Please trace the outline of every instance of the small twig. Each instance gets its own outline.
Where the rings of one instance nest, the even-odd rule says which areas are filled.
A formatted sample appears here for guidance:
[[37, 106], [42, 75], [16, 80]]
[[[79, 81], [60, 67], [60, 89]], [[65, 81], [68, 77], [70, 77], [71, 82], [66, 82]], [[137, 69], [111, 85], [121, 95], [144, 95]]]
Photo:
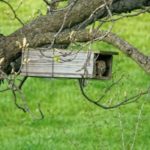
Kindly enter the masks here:
[[[71, 11], [73, 7], [76, 3], [78, 0], [74, 0], [69, 6], [65, 14], [64, 13], [64, 18], [61, 26], [56, 34], [55, 34], [53, 39], [49, 48], [52, 49], [54, 45], [57, 38], [64, 28], [64, 26], [65, 24], [70, 11]], [[53, 59], [54, 55], [53, 57], [51, 56], [47, 56], [40, 50], [41, 55], [47, 58], [51, 58], [52, 57]], [[55, 54], [54, 49], [53, 50], [53, 54]]]
[[[8, 75], [0, 69], [1, 76], [2, 76], [4, 80], [5, 78], [8, 83], [8, 88], [4, 90], [11, 90], [12, 94], [13, 94], [14, 102], [14, 103], [18, 109], [20, 109], [24, 112], [28, 112], [32, 117], [33, 119], [37, 117], [34, 117], [34, 116], [30, 110], [26, 101], [26, 99], [24, 95], [21, 90], [21, 88], [26, 80], [27, 78], [28, 77], [24, 77], [22, 81], [20, 83], [18, 87], [15, 83], [15, 78], [9, 79]], [[20, 94], [22, 102], [23, 100], [24, 106], [25, 107], [20, 106], [17, 102], [17, 97], [16, 93], [17, 91], [19, 95]], [[41, 109], [40, 104], [38, 104], [38, 109], [40, 113], [41, 116], [40, 120], [42, 119], [44, 118], [44, 115]], [[39, 119], [40, 118], [36, 119], [37, 120], [39, 120]]]
[[59, 2], [63, 2], [67, 0], [53, 0], [50, 2], [47, 0], [42, 0], [44, 1], [46, 5], [51, 6], [51, 4]]
[[44, 119], [44, 115], [41, 109], [41, 106], [39, 102], [38, 105], [38, 109], [40, 113], [41, 118], [40, 119], [40, 120]]
[[122, 146], [122, 150], [125, 150], [124, 134], [123, 125], [121, 118], [121, 115], [119, 111], [118, 113], [119, 119], [120, 128], [121, 132], [121, 136]]
[[135, 144], [136, 138], [138, 132], [139, 124], [141, 119], [142, 113], [144, 106], [145, 103], [143, 101], [143, 105], [142, 103], [141, 108], [138, 115], [137, 122], [135, 128], [134, 136], [133, 137], [133, 141], [131, 145], [130, 150], [133, 150]]
[[14, 18], [16, 18], [20, 23], [20, 25], [21, 23], [23, 27], [24, 25], [24, 24], [21, 19], [17, 16], [16, 12], [10, 3], [4, 0], [0, 0], [0, 2], [2, 2], [8, 5], [9, 7], [13, 13], [14, 14]]
[[113, 87], [119, 83], [123, 78], [123, 74], [119, 79], [111, 84], [111, 85], [106, 88], [103, 94], [102, 96], [101, 94], [101, 96], [97, 102], [101, 101], [112, 88]]
[[98, 100], [94, 100], [89, 97], [88, 97], [83, 88], [82, 83], [82, 79], [79, 79], [79, 83], [80, 89], [82, 94], [86, 99], [87, 100], [92, 103], [99, 107], [103, 108], [104, 109], [113, 109], [123, 105], [129, 104], [126, 102], [128, 102], [134, 99], [138, 100], [140, 97], [149, 93], [149, 90], [147, 90], [136, 95], [132, 96], [128, 98], [127, 98], [119, 103], [111, 106], [104, 105], [98, 102], [96, 101]]
[[5, 88], [7, 89], [0, 90], [0, 92], [5, 92], [11, 90], [10, 88]]
[[23, 81], [22, 79], [18, 87], [21, 91], [21, 89], [23, 85], [27, 79], [29, 77], [25, 76], [23, 79]]
[[141, 14], [145, 13], [149, 11], [150, 11], [150, 8], [149, 7], [136, 13], [124, 15], [117, 18], [112, 19], [114, 18], [106, 20], [104, 20], [100, 19], [99, 21], [103, 23], [110, 22], [114, 21], [112, 22], [114, 22], [124, 18], [126, 18], [138, 16]]
[[15, 91], [13, 89], [12, 92], [14, 98], [14, 102], [17, 108], [23, 110], [21, 111], [26, 112], [25, 108], [24, 108], [19, 105], [18, 105], [17, 101], [17, 97]]
[[87, 23], [88, 25], [88, 21], [89, 23], [91, 19], [92, 20], [95, 16], [96, 13], [101, 9], [105, 8], [105, 4], [103, 4], [101, 5], [94, 10], [89, 17], [90, 18], [88, 18], [84, 21], [78, 26], [77, 30], [79, 30], [85, 27], [86, 25]]
[[19, 2], [19, 4], [15, 10], [15, 12], [17, 12], [19, 8], [20, 8], [23, 3], [22, 0]]
[[44, 1], [46, 5], [50, 6], [52, 4], [47, 0], [42, 0]]

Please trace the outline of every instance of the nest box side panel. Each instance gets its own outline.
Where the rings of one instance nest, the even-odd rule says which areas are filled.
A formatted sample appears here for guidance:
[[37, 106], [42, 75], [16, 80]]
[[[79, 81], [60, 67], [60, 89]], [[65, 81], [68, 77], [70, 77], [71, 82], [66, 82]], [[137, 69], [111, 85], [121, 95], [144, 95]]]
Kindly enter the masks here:
[[[83, 76], [88, 78], [92, 78], [93, 74], [93, 62], [94, 54], [92, 53], [89, 54], [85, 52], [72, 52], [69, 54], [68, 55], [69, 51], [66, 51], [66, 55], [62, 55], [65, 54], [65, 51], [61, 51], [63, 50], [52, 52], [54, 51], [48, 50], [44, 51], [43, 54], [39, 51], [35, 50], [31, 50], [29, 51], [25, 51], [22, 56], [22, 62], [21, 75], [27, 76], [48, 77], [59, 77], [76, 78], [80, 78]], [[47, 56], [49, 57], [44, 57]]]

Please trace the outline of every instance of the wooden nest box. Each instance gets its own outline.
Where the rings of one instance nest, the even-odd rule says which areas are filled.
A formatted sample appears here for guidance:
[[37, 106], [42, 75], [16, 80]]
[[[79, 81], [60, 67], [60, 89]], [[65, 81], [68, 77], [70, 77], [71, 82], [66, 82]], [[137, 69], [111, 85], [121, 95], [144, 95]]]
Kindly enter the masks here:
[[119, 54], [115, 52], [101, 52], [97, 53], [93, 52], [74, 51], [64, 50], [52, 50], [44, 49], [36, 50], [32, 49], [30, 50], [23, 51], [22, 58], [21, 75], [25, 76], [42, 77], [53, 77], [74, 78], [80, 78], [85, 77], [83, 78], [102, 79], [107, 79], [111, 78], [112, 74], [112, 65], [113, 55]]

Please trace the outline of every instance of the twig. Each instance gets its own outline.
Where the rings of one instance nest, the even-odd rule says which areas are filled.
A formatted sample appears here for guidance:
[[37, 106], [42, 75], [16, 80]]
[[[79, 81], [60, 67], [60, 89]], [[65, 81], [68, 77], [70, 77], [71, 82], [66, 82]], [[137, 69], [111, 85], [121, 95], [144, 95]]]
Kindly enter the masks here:
[[142, 113], [144, 106], [145, 103], [143, 101], [143, 105], [142, 103], [141, 108], [139, 112], [136, 124], [135, 129], [134, 136], [133, 137], [133, 141], [131, 145], [130, 150], [133, 150], [135, 144], [136, 138], [138, 132], [139, 124], [141, 119]]
[[[56, 34], [55, 34], [53, 39], [49, 48], [52, 49], [54, 45], [57, 38], [64, 28], [65, 22], [66, 24], [67, 16], [68, 16], [70, 11], [71, 11], [73, 7], [76, 3], [78, 0], [74, 0], [69, 6], [69, 7], [64, 15], [64, 18], [61, 26]], [[47, 56], [40, 50], [41, 55], [42, 55], [47, 58], [54, 58], [54, 56]], [[53, 48], [53, 52], [54, 54], [54, 50]]]
[[102, 96], [101, 94], [101, 96], [97, 102], [101, 101], [112, 88], [113, 87], [119, 83], [123, 78], [124, 75], [122, 75], [119, 79], [111, 84], [111, 85], [106, 88], [103, 94]]
[[98, 102], [96, 101], [98, 100], [94, 100], [89, 97], [88, 97], [83, 88], [82, 83], [82, 79], [79, 79], [79, 83], [80, 89], [82, 94], [86, 99], [87, 100], [92, 103], [99, 107], [103, 108], [104, 109], [113, 109], [119, 107], [119, 106], [129, 104], [126, 102], [128, 102], [134, 99], [138, 100], [140, 97], [149, 93], [149, 90], [147, 90], [138, 94], [125, 99], [119, 103], [111, 106], [107, 106], [102, 104]]
[[122, 146], [122, 150], [125, 150], [124, 134], [123, 125], [121, 118], [121, 115], [119, 111], [118, 113], [119, 119], [120, 128], [121, 132], [121, 136]]
[[140, 10], [139, 12], [131, 14], [124, 15], [117, 18], [112, 19], [114, 18], [111, 19], [105, 20], [100, 19], [99, 21], [103, 23], [110, 22], [114, 21], [114, 22], [124, 18], [135, 17], [135, 16], [139, 16], [139, 15], [147, 12], [150, 11], [150, 10], [149, 6], [148, 8], [143, 9], [145, 10]]
[[24, 108], [19, 105], [18, 105], [17, 101], [17, 97], [15, 91], [13, 89], [12, 92], [14, 98], [14, 102], [17, 108], [23, 110], [21, 111], [26, 112], [25, 108]]
[[24, 25], [24, 24], [21, 19], [17, 16], [16, 12], [10, 3], [4, 0], [0, 0], [0, 2], [2, 2], [8, 5], [9, 7], [13, 13], [14, 14], [14, 18], [16, 18], [20, 23], [20, 25], [21, 23], [23, 27]]
[[88, 21], [89, 23], [91, 19], [92, 20], [97, 12], [101, 9], [105, 8], [105, 4], [103, 4], [101, 5], [94, 10], [89, 17], [90, 18], [88, 18], [84, 21], [78, 26], [77, 30], [82, 29], [86, 26], [87, 23], [88, 25]]
[[39, 102], [38, 105], [38, 109], [40, 113], [41, 118], [40, 119], [40, 120], [44, 119], [44, 115], [41, 109], [41, 106]]
[[[39, 118], [35, 117], [34, 116], [30, 110], [27, 104], [26, 99], [24, 95], [21, 90], [21, 86], [22, 87], [24, 82], [26, 81], [27, 77], [24, 78], [21, 82], [19, 86], [18, 87], [15, 83], [15, 78], [9, 79], [9, 78], [6, 73], [4, 73], [0, 68], [0, 73], [3, 78], [6, 79], [7, 83], [8, 81], [8, 88], [5, 90], [11, 90], [12, 94], [13, 94], [14, 102], [17, 108], [22, 110], [23, 112], [27, 112], [31, 115], [33, 119], [39, 120], [40, 119], [40, 120], [44, 118], [44, 115], [41, 109], [40, 104], [38, 104], [38, 109], [40, 113], [41, 117]], [[22, 102], [23, 100], [24, 106], [25, 107], [20, 106], [17, 102], [17, 97], [16, 92], [18, 92], [20, 94], [21, 98]]]
[[21, 91], [21, 89], [23, 85], [27, 79], [29, 77], [25, 76], [23, 79], [23, 81], [22, 79], [18, 87]]
[[0, 92], [5, 92], [11, 90], [10, 88], [5, 88], [7, 89], [0, 90]]

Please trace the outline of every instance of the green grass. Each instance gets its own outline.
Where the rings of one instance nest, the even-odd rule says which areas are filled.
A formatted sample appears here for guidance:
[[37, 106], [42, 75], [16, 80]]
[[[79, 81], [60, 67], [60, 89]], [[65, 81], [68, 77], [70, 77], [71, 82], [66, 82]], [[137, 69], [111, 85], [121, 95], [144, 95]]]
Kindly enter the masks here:
[[[133, 138], [138, 118], [138, 115], [142, 105], [144, 102], [144, 108], [143, 108], [135, 143], [134, 150], [149, 150], [150, 144], [150, 133], [149, 135], [150, 127], [150, 102], [149, 104], [150, 95], [142, 97], [139, 102], [120, 107], [122, 108], [111, 110], [104, 110], [86, 101], [81, 94], [79, 88], [77, 80], [57, 79], [47, 79], [29, 78], [25, 84], [23, 90], [27, 100], [30, 109], [35, 117], [39, 117], [39, 113], [37, 110], [37, 104], [41, 102], [41, 108], [45, 116], [44, 120], [33, 120], [30, 114], [24, 113], [16, 108], [14, 104], [12, 95], [8, 92], [0, 94], [0, 149], [5, 150], [35, 150], [75, 150], [122, 150], [123, 148], [121, 139], [122, 133], [124, 137], [125, 149], [129, 150], [133, 142]], [[125, 77], [119, 85], [114, 87], [110, 93], [106, 97], [104, 101], [111, 99], [116, 100], [123, 99], [126, 93], [130, 96], [141, 90], [146, 89], [149, 85], [150, 77], [135, 63], [123, 54], [111, 46], [101, 42], [95, 42], [92, 46], [94, 50], [114, 50], [119, 52], [119, 55], [114, 58], [113, 70], [115, 79], [119, 78], [123, 73]], [[147, 14], [132, 18], [124, 19], [117, 22], [113, 30], [119, 35], [128, 41], [133, 44], [143, 52], [148, 55], [150, 54], [150, 47], [149, 43], [150, 37], [149, 14]], [[42, 8], [43, 14], [45, 6], [42, 3], [42, 1], [33, 1], [29, 0], [24, 2], [18, 11], [19, 16], [23, 18], [24, 22], [29, 21], [37, 10], [38, 7]], [[8, 15], [2, 12], [6, 11], [6, 6], [0, 3], [0, 28], [0, 32], [6, 34], [10, 34], [20, 26], [16, 20], [11, 20], [10, 22]], [[86, 89], [91, 97], [96, 98], [103, 93], [104, 89], [113, 81], [111, 80], [107, 81], [89, 81], [88, 87]], [[12, 4], [17, 8], [17, 5], [12, 0]], [[123, 130], [120, 128], [120, 119], [121, 121]], [[19, 103], [23, 103], [22, 102], [19, 98]], [[119, 120], [119, 113], [121, 117]], [[34, 4], [30, 2], [35, 2]]]

